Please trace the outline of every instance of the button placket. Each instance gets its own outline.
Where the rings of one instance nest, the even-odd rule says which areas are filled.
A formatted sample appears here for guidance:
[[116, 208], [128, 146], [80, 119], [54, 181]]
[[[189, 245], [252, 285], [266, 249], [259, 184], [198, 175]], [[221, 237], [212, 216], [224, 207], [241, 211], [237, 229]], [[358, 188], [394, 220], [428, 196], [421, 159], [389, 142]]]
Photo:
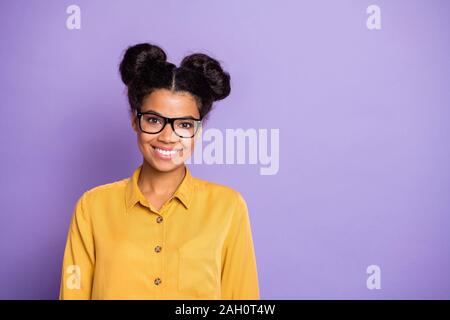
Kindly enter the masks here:
[[[158, 229], [156, 241], [155, 240], [156, 243], [153, 249], [154, 250], [155, 258], [158, 262], [159, 267], [159, 271], [156, 278], [154, 280], [154, 285], [156, 286], [160, 286], [162, 282], [163, 270], [163, 257], [160, 253], [162, 249], [162, 245], [156, 245], [159, 241], [159, 243], [163, 243], [164, 237], [164, 226], [162, 223], [164, 220], [163, 216], [159, 213], [155, 220], [157, 222], [156, 223], [161, 225]], [[162, 291], [157, 294], [158, 295], [160, 299], [161, 297]]]

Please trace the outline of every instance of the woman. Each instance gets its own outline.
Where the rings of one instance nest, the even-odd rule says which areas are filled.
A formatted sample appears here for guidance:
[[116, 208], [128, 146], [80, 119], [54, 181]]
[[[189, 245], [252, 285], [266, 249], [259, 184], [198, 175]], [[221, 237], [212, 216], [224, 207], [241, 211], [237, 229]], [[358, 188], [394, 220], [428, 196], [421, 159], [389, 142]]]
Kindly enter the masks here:
[[119, 68], [122, 80], [127, 85], [132, 128], [136, 132], [139, 149], [143, 156], [143, 162], [129, 178], [95, 187], [87, 191], [78, 199], [73, 213], [66, 244], [61, 278], [60, 299], [259, 299], [258, 277], [247, 205], [240, 193], [228, 187], [193, 177], [184, 162], [192, 153], [195, 139], [201, 135], [201, 124], [210, 111], [214, 101], [223, 99], [230, 94], [230, 75], [221, 68], [219, 61], [199, 52], [185, 57], [178, 68], [167, 60], [165, 52], [156, 45], [143, 43], [127, 48]]

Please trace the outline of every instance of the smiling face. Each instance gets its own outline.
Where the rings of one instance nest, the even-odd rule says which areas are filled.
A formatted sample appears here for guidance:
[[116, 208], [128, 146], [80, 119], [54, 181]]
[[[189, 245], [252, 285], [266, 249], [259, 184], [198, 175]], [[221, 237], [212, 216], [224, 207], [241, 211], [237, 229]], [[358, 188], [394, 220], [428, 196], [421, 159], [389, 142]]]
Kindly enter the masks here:
[[[132, 126], [137, 135], [139, 148], [146, 162], [157, 171], [164, 172], [172, 171], [183, 165], [184, 161], [192, 154], [195, 143], [195, 138], [201, 134], [201, 126], [195, 136], [191, 138], [184, 138], [180, 137], [174, 133], [170, 124], [168, 123], [161, 132], [154, 134], [149, 134], [141, 131], [139, 127], [138, 118], [134, 114], [132, 122]], [[200, 119], [200, 114], [195, 100], [191, 94], [178, 92], [174, 93], [166, 89], [157, 89], [143, 99], [141, 110], [142, 113], [152, 111], [169, 118], [184, 117], [192, 117], [196, 119]], [[140, 121], [145, 121], [144, 118]]]

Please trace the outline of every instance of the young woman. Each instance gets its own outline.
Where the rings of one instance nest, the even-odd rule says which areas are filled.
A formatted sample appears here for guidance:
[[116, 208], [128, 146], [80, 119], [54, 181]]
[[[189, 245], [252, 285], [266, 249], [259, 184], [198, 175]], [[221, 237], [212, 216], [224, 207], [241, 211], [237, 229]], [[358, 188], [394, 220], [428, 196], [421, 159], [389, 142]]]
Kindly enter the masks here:
[[218, 61], [202, 53], [191, 54], [183, 59], [179, 68], [167, 61], [165, 52], [156, 45], [142, 43], [127, 48], [120, 66], [121, 78], [127, 87], [132, 127], [137, 135], [138, 146], [143, 156], [143, 162], [129, 178], [95, 187], [83, 193], [76, 203], [67, 237], [61, 277], [60, 299], [259, 299], [258, 276], [247, 205], [240, 193], [229, 187], [193, 177], [184, 162], [193, 152], [195, 139], [201, 135], [201, 125], [210, 111], [214, 101], [223, 99], [230, 94], [230, 75], [223, 70]]

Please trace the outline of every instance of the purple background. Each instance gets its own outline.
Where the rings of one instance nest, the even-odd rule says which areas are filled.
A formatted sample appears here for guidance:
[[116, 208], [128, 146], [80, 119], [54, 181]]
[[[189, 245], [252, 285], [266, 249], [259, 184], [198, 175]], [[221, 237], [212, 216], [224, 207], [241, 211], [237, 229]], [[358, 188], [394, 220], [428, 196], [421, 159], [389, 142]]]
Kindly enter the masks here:
[[[142, 160], [128, 119], [125, 89], [119, 78], [118, 67], [123, 49], [138, 42], [151, 42], [162, 46], [171, 61], [178, 65], [186, 54], [201, 50], [219, 59], [232, 76], [232, 94], [213, 109], [207, 128], [280, 128], [280, 167], [277, 175], [260, 176], [259, 165], [189, 165], [194, 176], [230, 186], [241, 192], [247, 201], [251, 218], [260, 281], [261, 299], [349, 299], [450, 298], [450, 199], [449, 104], [450, 98], [449, 1], [239, 1], [181, 1], [55, 1], [2, 1], [0, 5], [1, 60], [1, 106], [0, 299], [54, 299], [58, 297], [62, 257], [70, 218], [77, 198], [91, 187], [129, 177]], [[67, 30], [66, 9], [71, 3], [81, 6], [81, 30]], [[371, 3], [381, 7], [382, 30], [368, 30], [366, 9]], [[368, 290], [366, 268], [373, 263], [381, 267], [381, 290]]]

